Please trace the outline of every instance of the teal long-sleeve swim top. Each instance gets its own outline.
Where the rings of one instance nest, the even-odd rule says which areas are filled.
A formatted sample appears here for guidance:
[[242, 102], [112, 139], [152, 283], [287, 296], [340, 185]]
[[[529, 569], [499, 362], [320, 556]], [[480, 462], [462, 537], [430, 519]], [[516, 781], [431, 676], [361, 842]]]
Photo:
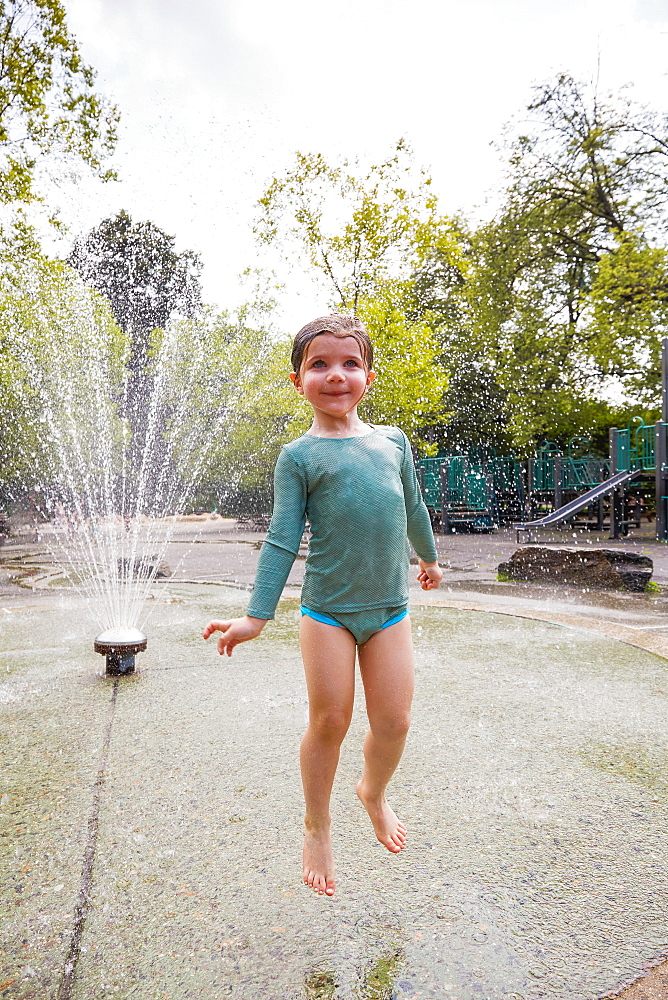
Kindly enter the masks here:
[[298, 551], [307, 519], [311, 530], [302, 591], [302, 605], [323, 612], [350, 612], [376, 608], [394, 608], [408, 603], [409, 539], [420, 558], [429, 563], [438, 560], [429, 515], [420, 492], [408, 440], [400, 428], [374, 425], [368, 435], [346, 438], [326, 438], [305, 434], [282, 448], [274, 473], [274, 506], [269, 530], [261, 551], [255, 584], [246, 614], [263, 619], [271, 619]]

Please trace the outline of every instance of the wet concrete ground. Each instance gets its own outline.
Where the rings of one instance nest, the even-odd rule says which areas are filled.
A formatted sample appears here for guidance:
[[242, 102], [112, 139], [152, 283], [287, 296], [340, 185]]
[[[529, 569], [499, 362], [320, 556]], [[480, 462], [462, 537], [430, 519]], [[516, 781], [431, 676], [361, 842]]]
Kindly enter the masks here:
[[[493, 583], [493, 560], [514, 550], [513, 539], [441, 538], [444, 559], [470, 554], [478, 569], [452, 570], [431, 608], [417, 590], [414, 616], [419, 688], [411, 742], [394, 784], [394, 800], [412, 832], [408, 849], [395, 859], [376, 844], [353, 794], [365, 721], [361, 703], [346, 743], [333, 801], [340, 888], [334, 901], [319, 899], [299, 884], [301, 798], [296, 753], [307, 707], [296, 638], [297, 590], [288, 590], [276, 623], [224, 664], [198, 637], [198, 628], [210, 615], [240, 613], [257, 556], [257, 537], [213, 521], [189, 548], [194, 526], [186, 523], [168, 553], [168, 563], [184, 552], [183, 579], [229, 578], [228, 586], [175, 582], [153, 602], [141, 674], [117, 683], [97, 677], [103, 662], [90, 651], [92, 634], [77, 600], [47, 587], [30, 592], [5, 580], [0, 685], [2, 756], [0, 879], [5, 903], [1, 997], [83, 997], [385, 998], [589, 998], [616, 995], [666, 952], [668, 664], [647, 651], [615, 641], [615, 628], [662, 646], [666, 604], [663, 595], [589, 595]], [[623, 994], [634, 1000], [667, 996], [662, 968]], [[576, 630], [517, 615], [575, 618]], [[48, 564], [35, 548], [7, 549], [3, 558], [33, 552], [35, 566]]]

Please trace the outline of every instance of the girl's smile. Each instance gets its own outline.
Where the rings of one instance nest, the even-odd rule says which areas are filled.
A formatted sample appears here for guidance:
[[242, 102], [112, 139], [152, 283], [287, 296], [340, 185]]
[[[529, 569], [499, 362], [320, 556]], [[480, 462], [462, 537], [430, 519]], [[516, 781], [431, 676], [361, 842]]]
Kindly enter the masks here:
[[314, 424], [312, 431], [334, 435], [346, 433], [365, 427], [357, 415], [356, 408], [375, 376], [374, 372], [366, 369], [358, 342], [353, 336], [339, 337], [325, 332], [317, 336], [310, 344], [299, 373], [292, 373], [290, 377], [296, 389], [312, 405], [314, 412]]

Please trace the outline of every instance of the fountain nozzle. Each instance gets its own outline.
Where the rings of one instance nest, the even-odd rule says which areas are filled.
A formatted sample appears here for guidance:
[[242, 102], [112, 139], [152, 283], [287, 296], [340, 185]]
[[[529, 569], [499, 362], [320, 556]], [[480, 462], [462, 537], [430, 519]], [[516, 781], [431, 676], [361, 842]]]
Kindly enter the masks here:
[[107, 629], [94, 639], [94, 651], [106, 656], [106, 675], [111, 676], [121, 676], [135, 673], [135, 654], [145, 650], [147, 646], [147, 637], [137, 628], [120, 627]]

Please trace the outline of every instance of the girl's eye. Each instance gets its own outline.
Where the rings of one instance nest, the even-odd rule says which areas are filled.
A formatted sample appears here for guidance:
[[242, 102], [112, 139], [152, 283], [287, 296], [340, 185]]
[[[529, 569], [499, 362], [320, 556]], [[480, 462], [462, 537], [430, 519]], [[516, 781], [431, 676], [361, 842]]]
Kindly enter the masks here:
[[353, 359], [349, 360], [344, 363], [347, 365], [358, 367], [358, 363]]
[[315, 362], [314, 360], [312, 367], [317, 367], [324, 366], [324, 361], [320, 360], [316, 360]]

